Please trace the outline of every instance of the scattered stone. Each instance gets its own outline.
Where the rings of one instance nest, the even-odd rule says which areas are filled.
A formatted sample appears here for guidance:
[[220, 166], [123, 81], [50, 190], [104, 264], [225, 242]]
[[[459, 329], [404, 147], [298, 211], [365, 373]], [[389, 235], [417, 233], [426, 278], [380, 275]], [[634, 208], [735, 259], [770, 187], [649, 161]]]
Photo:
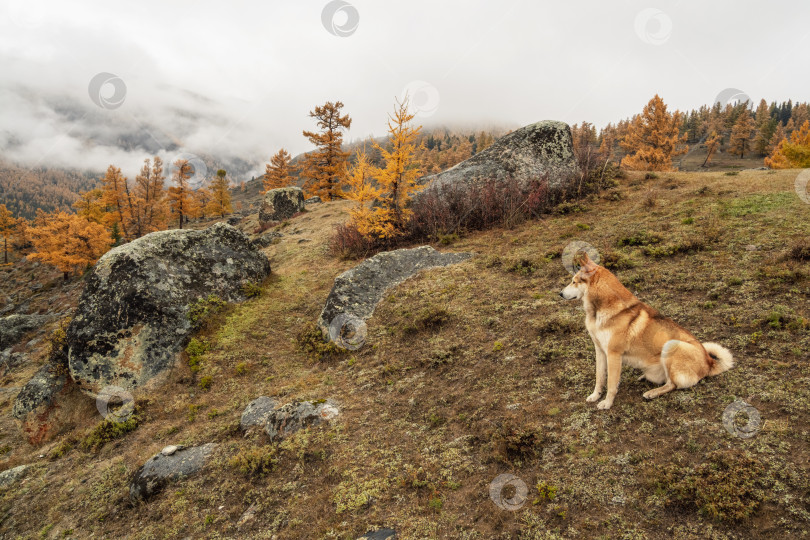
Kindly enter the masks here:
[[270, 189], [265, 195], [259, 213], [259, 223], [262, 225], [273, 222], [281, 221], [289, 218], [305, 209], [305, 203], [302, 188], [294, 187]]
[[0, 373], [4, 374], [13, 368], [28, 364], [31, 360], [30, 356], [26, 353], [12, 352], [12, 348], [8, 348], [0, 352]]
[[399, 284], [423, 269], [446, 266], [464, 261], [471, 257], [473, 253], [441, 253], [429, 246], [422, 246], [416, 248], [382, 252], [364, 261], [357, 266], [339, 275], [336, 279], [318, 320], [318, 324], [325, 337], [329, 337], [329, 326], [339, 315], [344, 314], [364, 320], [370, 317], [388, 289]]
[[578, 171], [574, 155], [571, 131], [568, 125], [563, 122], [546, 120], [523, 127], [496, 140], [492, 145], [468, 159], [445, 171], [421, 179], [419, 183], [429, 183], [433, 186], [441, 186], [460, 182], [473, 183], [489, 180], [503, 180], [516, 179], [522, 187], [535, 180], [548, 176], [549, 187], [557, 187]]
[[43, 315], [11, 315], [0, 318], [0, 351], [18, 343], [25, 334], [42, 326], [50, 317]]
[[240, 428], [245, 431], [255, 426], [264, 426], [268, 418], [276, 407], [277, 402], [271, 398], [266, 396], [262, 396], [257, 398], [248, 404], [241, 415], [240, 424]]
[[250, 242], [255, 246], [261, 248], [267, 247], [275, 243], [279, 238], [283, 237], [283, 233], [276, 231], [269, 231], [254, 239]]
[[25, 474], [26, 471], [31, 465], [21, 465], [16, 467], [0, 472], [0, 490], [9, 487], [13, 484], [17, 483]]
[[278, 441], [303, 428], [327, 422], [338, 416], [340, 413], [336, 403], [331, 400], [320, 400], [318, 401], [296, 401], [285, 405], [271, 412], [267, 419], [265, 426], [265, 431], [272, 441]]
[[309, 242], [312, 240], [307, 238], [306, 238], [302, 238], [297, 241], [298, 244]]
[[165, 455], [161, 452], [152, 457], [140, 468], [136, 471], [131, 482], [129, 492], [131, 501], [142, 501], [146, 500], [163, 489], [169, 481], [179, 480], [195, 473], [202, 469], [206, 461], [216, 446], [215, 442], [200, 446], [184, 448], [179, 446], [169, 455]]
[[362, 536], [356, 540], [396, 540], [396, 530], [388, 528], [384, 528], [373, 531], [369, 531]]
[[759, 246], [750, 244], [745, 246], [746, 251], [757, 251], [758, 249], [758, 247]]
[[516, 410], [520, 408], [522, 404], [520, 403], [514, 403], [506, 406], [506, 409], [509, 410]]
[[161, 454], [164, 456], [168, 456], [172, 455], [179, 450], [181, 450], [185, 448], [185, 446], [181, 445], [168, 445], [161, 450]]
[[322, 203], [322, 199], [318, 196], [314, 196], [305, 200], [304, 203], [308, 205], [309, 204], [313, 204]]
[[237, 527], [241, 527], [246, 523], [254, 519], [256, 515], [258, 508], [254, 502], [243, 514], [240, 518], [237, 523]]
[[188, 315], [190, 304], [213, 295], [224, 301], [244, 300], [243, 287], [248, 282], [261, 282], [270, 272], [270, 262], [249, 240], [245, 234], [224, 223], [218, 223], [204, 230], [171, 230], [152, 233], [107, 252], [96, 264], [88, 278], [75, 315], [67, 331], [69, 373], [83, 391], [94, 398], [105, 386], [113, 385], [132, 390], [167, 372], [173, 366], [184, 343], [195, 327]]
[[64, 388], [67, 378], [67, 370], [62, 366], [57, 366], [46, 362], [22, 388], [15, 401], [12, 410], [12, 416], [17, 419], [21, 419], [38, 408], [46, 407], [52, 404], [56, 395]]
[[242, 217], [238, 216], [230, 216], [227, 220], [227, 224], [233, 226], [237, 225], [242, 219]]

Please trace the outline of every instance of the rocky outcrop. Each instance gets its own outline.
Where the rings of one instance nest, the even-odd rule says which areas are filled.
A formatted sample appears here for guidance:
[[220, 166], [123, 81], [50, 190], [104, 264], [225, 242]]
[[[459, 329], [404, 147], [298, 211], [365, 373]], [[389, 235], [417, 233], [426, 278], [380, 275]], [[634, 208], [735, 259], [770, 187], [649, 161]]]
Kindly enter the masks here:
[[5, 489], [17, 483], [23, 477], [30, 466], [28, 465], [22, 465], [0, 472], [0, 489]]
[[318, 401], [295, 401], [272, 411], [265, 424], [265, 431], [272, 441], [278, 441], [303, 428], [328, 422], [340, 414], [337, 404], [331, 400], [322, 400]]
[[168, 482], [182, 479], [200, 471], [216, 446], [215, 442], [195, 447], [167, 446], [138, 469], [133, 476], [129, 490], [130, 499], [134, 502], [146, 500], [163, 489]]
[[269, 190], [265, 195], [259, 211], [259, 223], [263, 225], [288, 219], [297, 213], [304, 211], [305, 207], [305, 202], [302, 189], [297, 187], [288, 187]]
[[220, 223], [204, 230], [171, 230], [152, 233], [110, 251], [98, 261], [88, 279], [74, 317], [67, 331], [69, 373], [81, 390], [95, 398], [104, 386], [113, 385], [132, 391], [172, 368], [185, 341], [195, 327], [188, 315], [190, 303], [214, 295], [225, 301], [243, 300], [243, 286], [249, 282], [261, 282], [270, 272], [270, 264], [266, 257], [252, 245], [246, 235], [229, 225]]
[[0, 318], [0, 351], [12, 346], [19, 342], [25, 334], [42, 326], [50, 317], [42, 315], [10, 315], [5, 317]]
[[264, 426], [278, 403], [271, 398], [266, 396], [261, 396], [248, 404], [241, 415], [240, 424], [240, 428], [245, 431], [257, 426]]
[[557, 186], [564, 182], [569, 176], [577, 171], [570, 128], [566, 123], [557, 121], [542, 121], [521, 128], [496, 140], [492, 145], [468, 159], [443, 172], [422, 178], [420, 183], [438, 187], [461, 182], [473, 183], [489, 180], [517, 180], [522, 187], [534, 180], [539, 180], [547, 176], [551, 187]]
[[336, 321], [346, 318], [365, 320], [369, 318], [387, 290], [422, 270], [430, 268], [446, 266], [464, 261], [471, 257], [472, 253], [441, 253], [428, 246], [379, 253], [337, 277], [318, 320], [318, 325], [325, 336], [333, 340], [335, 336], [330, 334], [330, 326]]

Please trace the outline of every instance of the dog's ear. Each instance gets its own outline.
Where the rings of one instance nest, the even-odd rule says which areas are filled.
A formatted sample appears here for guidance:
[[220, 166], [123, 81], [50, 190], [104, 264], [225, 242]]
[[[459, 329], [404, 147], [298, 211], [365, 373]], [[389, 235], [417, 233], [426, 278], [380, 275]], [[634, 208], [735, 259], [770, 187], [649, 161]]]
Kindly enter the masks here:
[[574, 259], [575, 264], [580, 267], [580, 270], [584, 270], [585, 273], [589, 274], [594, 272], [598, 267], [596, 263], [590, 259], [586, 251], [584, 250], [580, 250], [575, 254]]

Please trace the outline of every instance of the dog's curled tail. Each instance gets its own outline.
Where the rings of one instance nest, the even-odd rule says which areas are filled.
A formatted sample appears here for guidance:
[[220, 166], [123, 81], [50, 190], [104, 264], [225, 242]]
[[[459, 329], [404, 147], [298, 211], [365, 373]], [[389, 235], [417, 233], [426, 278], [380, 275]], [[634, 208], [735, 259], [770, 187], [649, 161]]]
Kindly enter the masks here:
[[702, 344], [705, 350], [714, 361], [714, 364], [708, 375], [714, 376], [726, 371], [734, 366], [734, 359], [732, 353], [726, 348], [716, 343], [710, 342]]

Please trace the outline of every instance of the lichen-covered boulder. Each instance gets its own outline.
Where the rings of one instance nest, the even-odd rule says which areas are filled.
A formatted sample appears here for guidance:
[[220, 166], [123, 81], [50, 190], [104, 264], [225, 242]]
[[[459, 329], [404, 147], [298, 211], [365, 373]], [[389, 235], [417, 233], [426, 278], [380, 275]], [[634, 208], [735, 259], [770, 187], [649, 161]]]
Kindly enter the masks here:
[[163, 489], [168, 482], [183, 479], [201, 470], [215, 448], [216, 443], [209, 443], [201, 446], [187, 447], [171, 445], [166, 447], [151, 458], [141, 467], [134, 474], [130, 484], [129, 493], [130, 499], [134, 502], [146, 500]]
[[30, 465], [21, 465], [16, 467], [0, 472], [0, 489], [5, 489], [17, 483], [25, 474]]
[[288, 219], [297, 213], [304, 211], [305, 207], [305, 201], [302, 189], [297, 187], [288, 187], [269, 190], [265, 195], [259, 211], [259, 223], [263, 225]]
[[240, 427], [244, 432], [255, 426], [264, 426], [268, 418], [278, 403], [271, 398], [266, 396], [261, 396], [248, 404], [241, 415], [240, 423]]
[[172, 368], [178, 355], [194, 326], [188, 315], [190, 304], [213, 295], [224, 301], [244, 300], [243, 287], [247, 282], [260, 283], [270, 272], [270, 262], [250, 241], [245, 234], [222, 222], [203, 230], [171, 230], [152, 233], [108, 252], [97, 262], [88, 279], [75, 314], [67, 331], [68, 361], [71, 376], [82, 391], [95, 398], [105, 386], [112, 385], [131, 390], [143, 386]]
[[397, 536], [395, 530], [390, 528], [384, 528], [372, 531], [368, 531], [362, 536], [356, 540], [395, 540]]
[[320, 400], [318, 401], [297, 401], [287, 404], [272, 411], [265, 424], [265, 431], [272, 441], [278, 441], [303, 428], [328, 422], [340, 414], [337, 404], [331, 400]]
[[577, 171], [570, 128], [565, 122], [547, 120], [528, 125], [498, 139], [490, 146], [477, 154], [447, 170], [421, 179], [420, 183], [438, 187], [461, 182], [473, 183], [490, 180], [517, 180], [522, 187], [534, 180], [539, 180], [548, 177], [549, 187], [555, 187], [562, 184], [569, 176]]
[[43, 315], [22, 315], [16, 314], [0, 318], [0, 351], [14, 345], [27, 333], [41, 327], [50, 317]]
[[446, 266], [464, 261], [471, 257], [472, 253], [442, 253], [429, 246], [421, 246], [416, 248], [382, 252], [365, 260], [357, 266], [341, 274], [336, 278], [317, 323], [326, 338], [335, 340], [334, 327], [330, 333], [330, 325], [347, 318], [365, 320], [372, 316], [375, 308], [389, 288], [399, 284], [421, 270]]

